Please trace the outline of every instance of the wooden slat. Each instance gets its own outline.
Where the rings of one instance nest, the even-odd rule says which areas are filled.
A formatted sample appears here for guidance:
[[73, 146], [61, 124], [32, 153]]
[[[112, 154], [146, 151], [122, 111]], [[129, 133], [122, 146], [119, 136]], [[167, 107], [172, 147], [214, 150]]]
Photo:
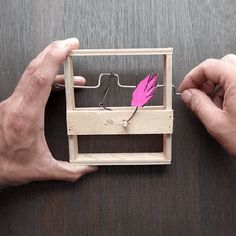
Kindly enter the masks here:
[[165, 55], [164, 58], [164, 77], [163, 82], [165, 86], [164, 85], [163, 92], [163, 99], [164, 105], [166, 109], [172, 109], [172, 55]]
[[150, 110], [143, 108], [137, 111], [135, 115], [131, 120], [127, 127], [123, 127], [123, 120], [127, 120], [132, 114], [134, 110], [134, 108], [131, 110], [117, 110], [109, 111], [97, 109], [98, 110], [90, 109], [85, 110], [67, 111], [67, 121], [68, 135], [91, 135], [126, 134], [168, 134], [172, 133], [173, 129], [173, 110]]
[[170, 164], [170, 160], [166, 159], [166, 158], [163, 152], [156, 152], [152, 153], [88, 153], [78, 154], [77, 159], [71, 162], [71, 163], [75, 165], [145, 165], [166, 164]]
[[[71, 57], [67, 57], [67, 58], [64, 65], [65, 77], [65, 87], [66, 99], [66, 103], [67, 111], [73, 111], [75, 108], [75, 102], [74, 91], [73, 84], [74, 86], [73, 71], [73, 64], [72, 59]], [[75, 159], [78, 152], [78, 143], [77, 136], [73, 135], [74, 136], [68, 136], [69, 151], [70, 161], [72, 161]]]
[[170, 134], [163, 134], [163, 151], [165, 155], [166, 159], [167, 159], [171, 160], [172, 152], [172, 135]]
[[[164, 58], [164, 81], [163, 81], [165, 86], [163, 92], [163, 100], [165, 109], [172, 109], [172, 55], [165, 55]], [[165, 157], [171, 161], [172, 151], [172, 135], [170, 134], [163, 134], [163, 151], [165, 155]]]
[[[78, 107], [73, 110], [84, 111], [88, 111], [89, 109], [89, 111], [93, 110], [98, 111], [104, 111], [104, 108], [100, 107]], [[164, 108], [164, 106], [160, 105], [156, 106], [148, 106], [141, 108], [138, 109], [147, 110], [163, 110]], [[118, 107], [111, 107], [112, 111], [121, 110], [125, 110], [134, 111], [134, 107], [128, 106], [122, 106]]]
[[74, 84], [73, 71], [73, 64], [72, 59], [71, 57], [67, 57], [64, 65], [65, 81], [65, 88], [66, 100], [66, 104], [67, 110], [74, 110], [75, 106], [74, 87], [73, 89]]
[[84, 49], [72, 50], [72, 53], [71, 51], [70, 56], [118, 56], [137, 55], [165, 55], [172, 54], [173, 52], [173, 48], [137, 48], [134, 49], [130, 48], [132, 49]]

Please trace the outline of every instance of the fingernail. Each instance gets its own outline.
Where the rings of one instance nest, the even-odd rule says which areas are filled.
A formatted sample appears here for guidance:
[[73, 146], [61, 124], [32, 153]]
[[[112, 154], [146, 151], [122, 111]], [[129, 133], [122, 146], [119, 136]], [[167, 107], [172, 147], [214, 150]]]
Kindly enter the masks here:
[[69, 38], [65, 40], [62, 42], [62, 43], [64, 47], [67, 47], [69, 45], [79, 45], [79, 40], [76, 38]]
[[181, 95], [181, 97], [184, 102], [184, 103], [188, 104], [190, 101], [192, 94], [193, 93], [189, 90], [184, 90]]
[[77, 82], [85, 83], [86, 81], [84, 77], [80, 76], [74, 76], [74, 81]]
[[181, 92], [182, 86], [182, 85], [181, 83], [178, 89], [178, 92]]

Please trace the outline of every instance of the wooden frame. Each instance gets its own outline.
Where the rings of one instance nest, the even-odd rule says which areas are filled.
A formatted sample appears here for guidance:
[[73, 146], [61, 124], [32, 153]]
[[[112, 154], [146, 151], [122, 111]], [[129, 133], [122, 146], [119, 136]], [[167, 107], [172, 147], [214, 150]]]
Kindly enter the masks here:
[[[69, 154], [70, 162], [76, 165], [135, 165], [158, 164], [171, 164], [171, 156], [173, 124], [172, 95], [172, 48], [145, 48], [143, 49], [100, 49], [78, 50], [73, 50], [66, 59], [64, 71], [65, 75], [65, 85], [67, 112], [67, 130], [69, 145]], [[157, 55], [163, 55], [164, 59], [164, 77], [163, 106], [154, 106], [144, 107], [138, 110], [131, 123], [126, 127], [122, 127], [122, 121], [131, 115], [134, 111], [134, 107], [118, 107], [112, 108], [112, 112], [106, 111], [99, 107], [89, 108], [79, 108], [75, 107], [75, 103], [73, 75], [73, 66], [72, 57], [97, 56], [118, 56], [120, 55], [124, 56]], [[163, 134], [163, 152], [141, 153], [86, 153], [80, 154], [78, 151], [78, 135], [110, 135], [113, 134]]]

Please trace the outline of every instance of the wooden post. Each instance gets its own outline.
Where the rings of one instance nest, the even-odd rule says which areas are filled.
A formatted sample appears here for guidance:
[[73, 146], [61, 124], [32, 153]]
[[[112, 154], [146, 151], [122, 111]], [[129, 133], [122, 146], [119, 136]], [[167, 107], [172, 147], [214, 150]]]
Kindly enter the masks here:
[[[164, 80], [163, 82], [165, 86], [163, 92], [163, 102], [164, 108], [168, 110], [172, 110], [172, 54], [168, 54], [170, 55], [164, 55]], [[166, 159], [171, 160], [172, 144], [172, 134], [163, 134], [163, 151]]]
[[[66, 60], [64, 65], [65, 81], [65, 86], [66, 100], [67, 122], [68, 120], [68, 112], [70, 111], [74, 111], [75, 109], [75, 102], [74, 87], [73, 68], [73, 64], [72, 57], [70, 56], [68, 56]], [[78, 140], [76, 135], [68, 135], [69, 151], [69, 157], [71, 161], [75, 160], [77, 156], [78, 150]]]

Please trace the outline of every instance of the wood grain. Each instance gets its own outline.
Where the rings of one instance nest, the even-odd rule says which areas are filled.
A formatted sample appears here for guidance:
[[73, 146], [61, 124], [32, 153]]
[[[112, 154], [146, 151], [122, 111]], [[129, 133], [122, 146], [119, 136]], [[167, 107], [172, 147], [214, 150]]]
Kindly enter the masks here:
[[[73, 85], [74, 87], [73, 72], [73, 67], [72, 58], [68, 56], [64, 65], [65, 84], [65, 93], [66, 103], [66, 107], [68, 111], [73, 111], [75, 108], [75, 99], [74, 90]], [[75, 152], [76, 153], [78, 153], [78, 141], [77, 136], [73, 135], [70, 135], [69, 137], [68, 135], [69, 154], [71, 160], [75, 160], [76, 158]]]
[[[236, 172], [236, 163], [210, 136], [194, 115], [184, 106], [179, 97], [173, 97], [174, 123], [172, 162], [171, 166], [143, 166], [101, 167], [96, 173], [84, 177], [76, 183], [55, 182], [35, 183], [16, 188], [12, 188], [0, 193], [0, 235], [16, 235], [20, 236], [31, 235], [61, 235], [116, 236], [125, 235], [132, 236], [181, 235], [206, 236], [211, 235], [234, 236], [236, 232], [236, 190], [235, 186]], [[185, 74], [196, 65], [207, 58], [220, 58], [226, 54], [236, 52], [235, 38], [236, 6], [233, 0], [220, 1], [216, 0], [195, 1], [191, 0], [145, 0], [99, 0], [49, 0], [1, 0], [0, 5], [0, 101], [6, 99], [13, 91], [25, 67], [34, 56], [53, 40], [70, 37], [79, 37], [82, 48], [122, 48], [173, 47], [173, 83], [177, 86], [183, 79]], [[136, 72], [139, 80], [149, 72], [160, 71], [160, 82], [163, 82], [162, 62], [152, 57], [141, 59], [107, 59], [102, 57], [97, 61], [84, 61], [75, 70], [85, 76], [89, 83], [93, 84], [99, 72], [116, 72], [130, 84], [136, 84]], [[65, 94], [61, 92], [51, 95], [46, 110], [45, 124], [47, 141], [51, 151], [57, 159], [68, 160], [68, 144], [66, 134]], [[103, 152], [105, 147], [113, 149], [119, 143], [119, 148], [126, 152], [134, 152], [144, 146], [151, 150], [163, 141], [152, 137], [142, 137], [138, 139], [132, 137], [108, 139], [85, 137], [82, 141], [85, 152], [97, 149]], [[100, 91], [80, 91], [75, 95], [77, 106], [96, 106], [103, 93], [103, 87]], [[109, 105], [118, 106], [128, 103], [130, 91], [116, 89], [112, 83], [114, 88], [108, 97]], [[156, 105], [162, 96], [162, 91], [158, 89], [159, 93], [151, 105]]]
[[132, 55], [161, 55], [172, 54], [173, 50], [172, 48], [128, 48], [130, 49], [124, 48], [126, 49], [122, 49], [118, 48], [120, 49], [84, 49], [74, 50], [69, 54], [72, 56], [113, 56]]
[[162, 165], [171, 164], [170, 159], [167, 159], [167, 158], [166, 154], [162, 152], [158, 152], [152, 153], [153, 152], [145, 153], [138, 153], [132, 152], [134, 153], [89, 153], [81, 154], [79, 153], [75, 160], [71, 162], [72, 164], [77, 165], [93, 165], [97, 166], [104, 165]]
[[[164, 68], [163, 83], [165, 87], [163, 89], [163, 104], [166, 109], [172, 109], [172, 83], [173, 85], [172, 78], [172, 55], [164, 55]], [[163, 135], [163, 150], [166, 159], [171, 160], [172, 158], [172, 135], [167, 133]]]
[[128, 134], [171, 134], [173, 131], [173, 110], [149, 110], [144, 108], [139, 109], [131, 120], [125, 128], [123, 125], [123, 121], [130, 118], [134, 112], [135, 108], [131, 109], [117, 110], [107, 111], [100, 108], [95, 109], [91, 108], [81, 110], [71, 111], [67, 111], [67, 131], [68, 135], [101, 135]]

